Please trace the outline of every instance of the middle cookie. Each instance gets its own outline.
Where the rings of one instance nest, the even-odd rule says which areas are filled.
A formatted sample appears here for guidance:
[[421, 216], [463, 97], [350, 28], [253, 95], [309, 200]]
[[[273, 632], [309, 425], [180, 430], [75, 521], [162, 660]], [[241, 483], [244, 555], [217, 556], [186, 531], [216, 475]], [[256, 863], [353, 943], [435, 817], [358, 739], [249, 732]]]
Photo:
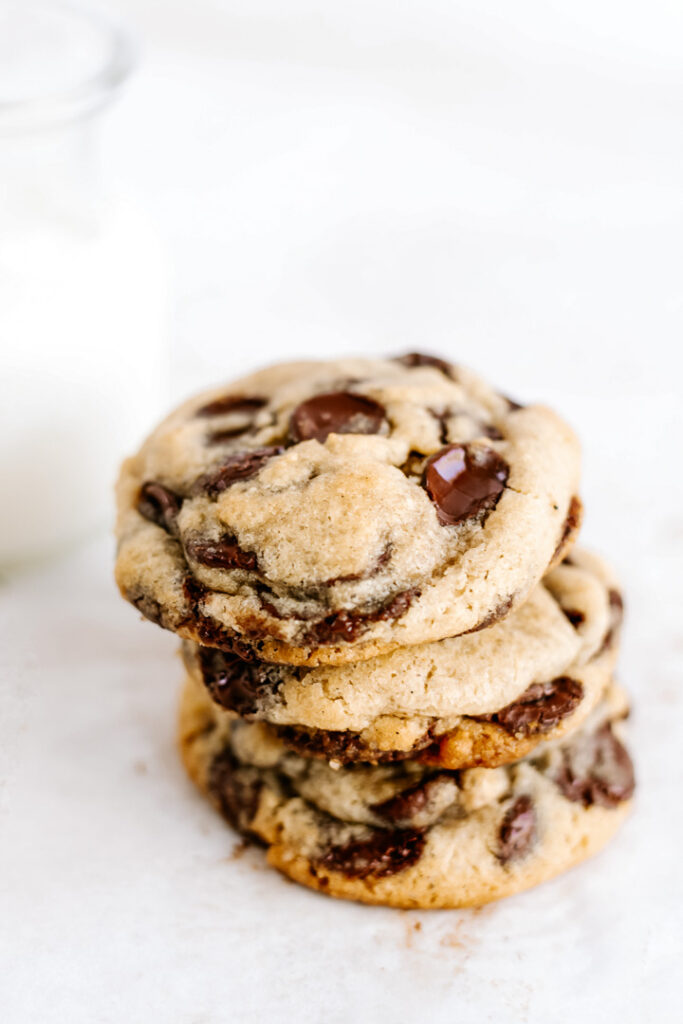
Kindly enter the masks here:
[[503, 620], [480, 632], [404, 649], [359, 663], [308, 668], [252, 661], [186, 641], [183, 646], [183, 658], [190, 674], [207, 687], [215, 702], [243, 718], [270, 722], [290, 749], [339, 764], [359, 761], [378, 762], [413, 758], [451, 769], [480, 765], [493, 767], [525, 757], [541, 740], [565, 735], [583, 722], [607, 688], [614, 668], [622, 602], [616, 580], [599, 557], [575, 549], [571, 556], [546, 576], [527, 601]]

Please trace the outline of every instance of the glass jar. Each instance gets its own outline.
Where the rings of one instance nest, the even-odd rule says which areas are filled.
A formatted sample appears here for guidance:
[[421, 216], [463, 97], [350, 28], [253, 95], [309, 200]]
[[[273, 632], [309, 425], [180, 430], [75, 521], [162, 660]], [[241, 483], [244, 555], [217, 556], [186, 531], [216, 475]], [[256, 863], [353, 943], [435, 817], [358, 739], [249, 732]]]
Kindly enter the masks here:
[[129, 38], [108, 20], [68, 5], [14, 3], [0, 7], [0, 481], [0, 568], [39, 557], [93, 531], [111, 518], [113, 484], [119, 459], [134, 446], [159, 413], [165, 389], [165, 274], [161, 245], [143, 213], [130, 202], [105, 187], [97, 154], [103, 111], [131, 70], [134, 53]]

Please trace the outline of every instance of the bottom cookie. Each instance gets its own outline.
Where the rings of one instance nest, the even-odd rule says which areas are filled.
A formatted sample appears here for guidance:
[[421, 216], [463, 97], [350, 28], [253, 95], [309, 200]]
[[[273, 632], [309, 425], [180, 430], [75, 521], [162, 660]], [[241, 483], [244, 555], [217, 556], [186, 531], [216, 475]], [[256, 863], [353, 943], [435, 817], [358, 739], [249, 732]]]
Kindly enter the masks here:
[[291, 753], [267, 724], [239, 721], [213, 704], [201, 685], [188, 678], [180, 707], [180, 747], [190, 776], [241, 834], [268, 847], [267, 861], [295, 881], [335, 897], [404, 908], [449, 908], [478, 905], [530, 888], [558, 874], [598, 851], [615, 832], [627, 814], [634, 786], [633, 765], [620, 737], [628, 707], [622, 692], [615, 686], [578, 732], [567, 739], [536, 748], [532, 756], [501, 768], [445, 771], [408, 761], [382, 765], [356, 764], [334, 769], [328, 763]]

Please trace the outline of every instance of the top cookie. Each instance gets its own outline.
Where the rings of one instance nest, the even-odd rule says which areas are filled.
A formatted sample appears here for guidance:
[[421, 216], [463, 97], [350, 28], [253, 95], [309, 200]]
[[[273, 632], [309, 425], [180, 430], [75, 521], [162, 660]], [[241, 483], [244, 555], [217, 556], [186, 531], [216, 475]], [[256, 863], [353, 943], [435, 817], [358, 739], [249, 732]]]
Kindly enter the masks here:
[[551, 410], [540, 406], [519, 407], [466, 370], [430, 357], [414, 355], [393, 360], [352, 359], [277, 365], [186, 402], [154, 431], [137, 455], [124, 463], [118, 487], [119, 506], [117, 580], [124, 596], [150, 618], [192, 640], [269, 660], [309, 665], [342, 663], [482, 628], [521, 604], [549, 566], [565, 553], [578, 516], [579, 449], [574, 434]]

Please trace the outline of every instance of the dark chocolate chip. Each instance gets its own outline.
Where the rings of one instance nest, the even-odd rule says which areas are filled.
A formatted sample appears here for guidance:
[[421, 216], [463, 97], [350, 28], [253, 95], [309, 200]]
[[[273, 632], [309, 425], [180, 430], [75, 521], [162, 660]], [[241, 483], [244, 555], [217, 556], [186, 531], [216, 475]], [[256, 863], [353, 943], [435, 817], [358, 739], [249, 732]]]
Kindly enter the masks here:
[[209, 433], [206, 439], [207, 445], [219, 445], [245, 434], [251, 429], [251, 421], [248, 424], [237, 427], [223, 429]]
[[255, 770], [240, 766], [228, 748], [214, 759], [209, 772], [209, 789], [218, 803], [222, 814], [235, 829], [250, 838], [256, 838], [249, 828], [257, 812], [262, 787], [262, 783]]
[[364, 572], [342, 576], [332, 578], [324, 581], [323, 586], [327, 587], [332, 586], [338, 583], [354, 582], [370, 578], [378, 574], [391, 558], [392, 550], [392, 544], [388, 543], [370, 568]]
[[298, 442], [313, 439], [323, 443], [330, 434], [377, 434], [386, 423], [384, 407], [372, 399], [349, 392], [334, 392], [316, 396], [300, 404], [292, 414], [290, 422], [290, 432], [293, 440]]
[[[454, 408], [447, 408], [441, 412], [431, 408], [429, 411], [434, 418], [439, 424], [439, 433], [441, 442], [445, 447], [449, 442], [449, 436], [448, 421], [460, 415], [465, 415], [472, 419], [469, 415], [466, 410]], [[479, 436], [487, 437], [491, 440], [503, 440], [504, 436], [500, 430], [493, 424], [484, 422], [481, 420], [473, 420], [473, 425]]]
[[306, 636], [309, 643], [320, 643], [353, 642], [365, 631], [370, 623], [380, 621], [389, 621], [400, 617], [407, 611], [414, 597], [419, 596], [419, 590], [408, 590], [398, 594], [387, 604], [378, 610], [370, 612], [345, 609], [326, 617], [313, 625]]
[[421, 780], [417, 784], [402, 791], [393, 797], [379, 804], [372, 805], [371, 810], [380, 817], [393, 824], [410, 824], [416, 815], [425, 810], [435, 790], [440, 785], [442, 780], [449, 777], [444, 772]]
[[585, 621], [585, 616], [583, 612], [578, 610], [562, 608], [563, 613], [573, 626], [577, 627]]
[[552, 557], [551, 562], [555, 561], [558, 555], [571, 535], [577, 530], [581, 523], [583, 505], [577, 496], [573, 496], [570, 502], [566, 518], [564, 522], [560, 537]]
[[514, 594], [501, 600], [497, 606], [482, 620], [475, 626], [466, 631], [466, 634], [478, 632], [486, 628], [505, 617], [512, 608], [514, 599]]
[[500, 396], [507, 402], [509, 411], [512, 412], [517, 411], [524, 408], [525, 406], [505, 395]]
[[416, 367], [429, 366], [439, 369], [449, 377], [454, 367], [448, 362], [438, 357], [426, 354], [416, 352], [412, 352], [401, 356], [394, 357], [393, 361], [410, 368]]
[[425, 843], [425, 837], [423, 831], [407, 829], [403, 830], [386, 831], [376, 830], [370, 839], [352, 842], [343, 845], [330, 848], [320, 860], [319, 865], [327, 870], [339, 872], [350, 878], [364, 879], [369, 877], [376, 878], [389, 877], [415, 864], [421, 856]]
[[212, 401], [198, 410], [195, 415], [202, 417], [211, 417], [231, 413], [253, 413], [266, 405], [268, 400], [259, 396], [227, 395]]
[[609, 603], [612, 614], [614, 626], [620, 625], [623, 618], [624, 604], [622, 595], [617, 589], [610, 589], [608, 593]]
[[126, 597], [140, 612], [144, 617], [158, 625], [162, 625], [163, 615], [163, 611], [159, 602], [150, 595], [144, 592], [127, 590]]
[[177, 535], [177, 517], [183, 501], [182, 497], [157, 482], [149, 481], [142, 484], [137, 505], [137, 510], [143, 517], [159, 526], [172, 535]]
[[564, 748], [561, 768], [556, 775], [554, 781], [567, 799], [589, 806], [596, 804], [605, 807], [614, 807], [632, 796], [635, 786], [634, 772], [631, 759], [626, 749], [613, 733], [611, 723], [607, 722], [591, 735]]
[[504, 440], [504, 435], [494, 424], [483, 424], [481, 428], [482, 435], [492, 440]]
[[572, 713], [583, 699], [583, 686], [576, 680], [564, 676], [547, 683], [538, 683], [530, 685], [519, 699], [496, 712], [488, 715], [474, 716], [476, 720], [493, 722], [513, 736], [522, 737], [551, 730], [563, 719]]
[[452, 525], [474, 516], [481, 511], [490, 511], [497, 503], [507, 480], [509, 469], [506, 463], [493, 449], [475, 446], [454, 444], [443, 448], [427, 461], [423, 476], [423, 485], [435, 505], [439, 522], [443, 525]]
[[209, 647], [214, 647], [224, 651], [235, 653], [246, 660], [252, 659], [255, 655], [250, 645], [246, 643], [243, 637], [221, 625], [213, 619], [203, 613], [200, 606], [209, 592], [207, 588], [192, 575], [188, 573], [183, 582], [183, 589], [185, 597], [190, 608], [190, 614], [182, 625], [193, 628], [200, 643]]
[[622, 623], [623, 618], [624, 606], [623, 599], [621, 593], [615, 589], [610, 589], [608, 593], [610, 612], [610, 618], [609, 625], [602, 644], [596, 656], [601, 654], [612, 646], [616, 635]]
[[527, 795], [522, 795], [516, 799], [514, 803], [505, 814], [499, 832], [499, 840], [498, 859], [503, 863], [523, 857], [528, 851], [534, 839], [536, 828], [536, 815], [531, 798]]
[[241, 549], [235, 537], [225, 534], [219, 541], [208, 541], [197, 538], [191, 538], [185, 541], [185, 548], [187, 556], [195, 561], [212, 568], [231, 569], [240, 569], [248, 571], [255, 571], [258, 567], [256, 555], [252, 552], [248, 552]]
[[198, 654], [203, 681], [214, 701], [222, 707], [234, 711], [242, 717], [250, 718], [257, 713], [264, 700], [274, 695], [279, 687], [282, 677], [278, 667], [243, 659], [237, 655], [207, 647], [199, 647]]
[[276, 726], [278, 737], [286, 746], [302, 755], [347, 764], [361, 762], [376, 764], [410, 759], [417, 753], [429, 747], [432, 742], [432, 737], [430, 729], [407, 751], [384, 751], [370, 746], [362, 740], [358, 734], [354, 732], [307, 729], [297, 726]]
[[206, 495], [212, 498], [216, 497], [234, 483], [251, 478], [259, 472], [269, 459], [282, 453], [283, 447], [266, 447], [257, 449], [235, 453], [226, 457], [221, 464], [200, 477], [194, 484], [192, 488], [193, 495]]

